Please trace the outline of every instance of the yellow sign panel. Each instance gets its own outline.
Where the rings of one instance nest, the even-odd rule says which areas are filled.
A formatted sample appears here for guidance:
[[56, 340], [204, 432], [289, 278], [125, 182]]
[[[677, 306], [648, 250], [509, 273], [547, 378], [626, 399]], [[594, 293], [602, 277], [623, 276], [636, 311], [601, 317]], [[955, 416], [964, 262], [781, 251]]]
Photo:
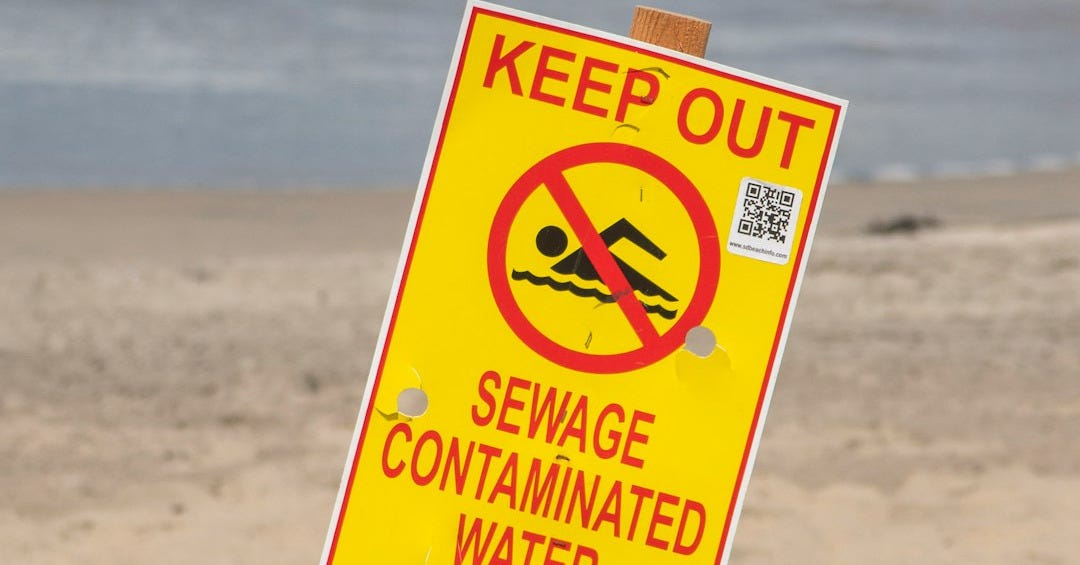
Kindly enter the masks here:
[[635, 41], [478, 2], [469, 4], [397, 279], [322, 562], [336, 564], [396, 563], [475, 565], [713, 564], [725, 560], [777, 368], [846, 102]]

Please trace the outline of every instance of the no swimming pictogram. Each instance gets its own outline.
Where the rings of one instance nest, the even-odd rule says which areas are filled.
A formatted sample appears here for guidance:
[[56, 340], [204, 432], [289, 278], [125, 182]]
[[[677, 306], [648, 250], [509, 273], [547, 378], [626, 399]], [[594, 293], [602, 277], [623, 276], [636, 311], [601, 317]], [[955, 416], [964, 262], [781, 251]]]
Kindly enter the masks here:
[[[647, 366], [669, 355], [684, 344], [687, 332], [700, 324], [711, 307], [719, 276], [719, 248], [716, 228], [705, 201], [692, 182], [672, 164], [645, 149], [619, 143], [591, 143], [564, 149], [543, 159], [522, 174], [506, 194], [494, 218], [488, 244], [488, 275], [496, 304], [511, 329], [529, 347], [552, 362], [568, 368], [588, 373], [619, 373]], [[620, 218], [599, 230], [595, 210], [588, 212], [580, 197], [583, 188], [571, 186], [566, 173], [573, 169], [596, 165], [626, 167], [656, 180], [675, 200], [680, 210], [678, 217], [664, 218], [664, 222], [690, 222], [698, 256], [696, 277], [687, 285], [689, 296], [670, 291], [611, 250], [614, 245], [623, 241], [661, 263], [669, 253], [688, 253], [687, 249], [665, 249], [666, 244], [649, 237], [647, 232], [619, 210], [605, 210]], [[536, 318], [552, 315], [544, 311], [526, 313], [510, 285], [522, 282], [566, 292], [566, 301], [586, 298], [617, 305], [621, 325], [629, 325], [635, 340], [615, 352], [596, 353], [570, 347], [546, 334]], [[549, 224], [535, 231], [535, 249], [545, 257], [558, 259], [547, 267], [551, 275], [511, 266], [507, 243], [512, 228], [519, 222], [523, 204], [543, 186], [568, 230]], [[569, 231], [581, 246], [566, 255]], [[655, 317], [674, 321], [668, 327], [658, 327]], [[603, 289], [575, 284], [575, 280], [602, 285]]]

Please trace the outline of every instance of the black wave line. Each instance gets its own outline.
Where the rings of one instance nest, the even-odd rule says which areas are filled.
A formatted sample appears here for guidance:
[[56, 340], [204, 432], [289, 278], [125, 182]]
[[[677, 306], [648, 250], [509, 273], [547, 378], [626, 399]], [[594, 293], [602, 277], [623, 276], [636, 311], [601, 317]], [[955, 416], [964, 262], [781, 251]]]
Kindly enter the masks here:
[[567, 291], [577, 296], [584, 298], [595, 298], [601, 302], [608, 303], [612, 303], [616, 301], [613, 296], [598, 290], [589, 288], [583, 288], [576, 285], [569, 281], [565, 282], [559, 282], [550, 277], [544, 276], [539, 276], [527, 271], [522, 271], [512, 270], [511, 277], [514, 280], [525, 280], [537, 286], [548, 286], [559, 291]]
[[[512, 280], [523, 280], [538, 286], [547, 286], [559, 291], [566, 291], [583, 298], [594, 298], [603, 303], [615, 303], [615, 298], [611, 295], [595, 289], [580, 287], [569, 281], [560, 282], [550, 277], [536, 275], [528, 271], [522, 271], [512, 270], [511, 275]], [[656, 314], [668, 320], [674, 319], [677, 314], [677, 310], [669, 310], [659, 305], [649, 304], [639, 300], [647, 313]]]
[[648, 304], [642, 301], [639, 301], [642, 305], [646, 313], [651, 313], [656, 314], [665, 319], [673, 320], [677, 314], [677, 310], [668, 310], [659, 305], [654, 305]]

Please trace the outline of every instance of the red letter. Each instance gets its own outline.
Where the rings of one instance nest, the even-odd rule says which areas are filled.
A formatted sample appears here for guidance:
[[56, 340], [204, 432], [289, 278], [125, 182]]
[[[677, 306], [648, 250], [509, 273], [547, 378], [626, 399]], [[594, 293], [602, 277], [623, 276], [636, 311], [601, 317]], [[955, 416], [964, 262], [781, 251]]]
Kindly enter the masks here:
[[570, 546], [569, 542], [552, 537], [550, 540], [543, 565], [568, 565], [563, 561], [556, 561], [553, 556], [556, 547], [557, 548], [567, 551]]
[[516, 496], [517, 492], [518, 456], [517, 452], [510, 452], [502, 470], [487, 500], [489, 504], [493, 503], [499, 494], [505, 495], [509, 498], [508, 507], [513, 508], [517, 507]]
[[491, 89], [496, 75], [501, 69], [506, 69], [512, 93], [519, 96], [523, 94], [520, 81], [515, 64], [517, 58], [536, 44], [526, 41], [522, 42], [510, 52], [504, 55], [501, 53], [506, 37], [500, 34], [496, 36], [484, 81], [483, 86]]
[[[680, 133], [686, 140], [696, 144], [704, 144], [713, 140], [721, 128], [723, 120], [723, 104], [718, 94], [706, 88], [698, 88], [689, 92], [684, 98], [680, 105], [677, 122]], [[687, 121], [690, 108], [694, 101], [702, 98], [708, 99], [713, 107], [713, 115], [711, 124], [705, 132], [701, 134], [691, 132]]]
[[671, 505], [678, 504], [680, 498], [666, 493], [658, 493], [652, 519], [646, 540], [647, 545], [663, 550], [667, 550], [669, 543], [659, 539], [655, 536], [657, 524], [670, 526], [673, 521], [673, 517], [662, 514], [662, 507], [666, 504]]
[[[574, 470], [570, 467], [566, 467], [563, 474], [562, 487], [559, 493], [555, 511], [553, 515], [553, 519], [558, 520], [560, 515], [561, 515], [563, 506], [570, 482], [570, 478]], [[579, 470], [577, 472], [580, 477], [584, 472]], [[570, 523], [568, 519], [566, 523]]]
[[612, 63], [590, 57], [585, 57], [582, 72], [574, 100], [573, 109], [605, 118], [608, 110], [588, 104], [584, 101], [587, 91], [591, 90], [607, 94], [611, 92], [612, 85], [592, 80], [591, 73], [594, 68], [613, 73], [618, 72], [618, 66]]
[[762, 150], [773, 108], [764, 105], [753, 144], [750, 148], [742, 148], [738, 142], [738, 134], [745, 105], [745, 100], [737, 98], [733, 112], [731, 124], [728, 134], [728, 146], [732, 153], [743, 158], [751, 158], [757, 156]]
[[446, 463], [440, 480], [439, 489], [445, 491], [449, 476], [452, 470], [454, 474], [454, 489], [457, 495], [461, 495], [463, 491], [466, 479], [466, 472], [469, 467], [475, 446], [475, 442], [469, 442], [464, 461], [461, 462], [460, 447], [458, 438], [452, 436], [447, 451]]
[[[624, 123], [629, 105], [649, 106], [655, 101], [659, 93], [660, 85], [655, 75], [645, 71], [631, 69], [627, 73], [622, 90], [615, 117], [617, 121]], [[647, 83], [649, 88], [645, 94], [636, 95], [632, 92], [636, 81]]]
[[[688, 555], [692, 554], [697, 548], [702, 538], [705, 526], [705, 507], [699, 502], [687, 499], [673, 548], [674, 552], [679, 554]], [[698, 525], [697, 532], [694, 539], [689, 544], [683, 542], [683, 538], [686, 528], [689, 515], [692, 512], [698, 514]]]
[[514, 531], [512, 526], [507, 526], [491, 560], [487, 565], [513, 565], [513, 556], [512, 552], [513, 546]]
[[382, 456], [382, 467], [385, 475], [389, 478], [395, 478], [400, 475], [405, 466], [403, 459], [395, 466], [391, 468], [388, 464], [389, 451], [394, 437], [399, 433], [404, 434], [406, 442], [410, 442], [412, 438], [410, 426], [404, 422], [399, 422], [393, 426], [387, 436]]
[[620, 537], [621, 519], [622, 481], [616, 480], [613, 484], [607, 498], [604, 502], [601, 509], [591, 527], [592, 531], [597, 531], [603, 522], [611, 522], [613, 529], [612, 535], [617, 538]]
[[576, 55], [570, 52], [547, 46], [542, 46], [530, 94], [530, 98], [559, 106], [564, 105], [566, 99], [546, 93], [542, 91], [543, 80], [550, 78], [560, 82], [567, 82], [569, 75], [563, 72], [553, 70], [548, 67], [551, 57], [571, 62], [575, 61]]
[[529, 381], [515, 377], [509, 377], [508, 383], [503, 402], [502, 408], [496, 428], [501, 431], [512, 434], [517, 434], [520, 429], [518, 425], [506, 422], [507, 411], [511, 409], [521, 411], [525, 405], [523, 401], [515, 399], [512, 396], [515, 389], [526, 390], [531, 384]]
[[807, 118], [791, 114], [782, 111], [777, 115], [778, 119], [789, 123], [789, 129], [784, 151], [780, 164], [782, 168], [786, 169], [790, 167], [792, 157], [800, 127], [806, 127], [813, 129], [816, 121]]
[[523, 563], [528, 564], [532, 564], [532, 557], [534, 550], [536, 544], [540, 543], [542, 544], [546, 540], [545, 536], [525, 530], [522, 530], [521, 536], [528, 544]]
[[[546, 427], [545, 440], [549, 443], [553, 443], [560, 422], [556, 418], [556, 413], [554, 404], [557, 391], [554, 387], [548, 387], [543, 401], [539, 400], [540, 385], [536, 384], [533, 388], [533, 401], [531, 408], [528, 432], [528, 438], [534, 439], [541, 423], [546, 419]], [[571, 392], [565, 392], [558, 414], [561, 415], [565, 413], [571, 396]]]
[[601, 477], [597, 474], [594, 478], [591, 491], [586, 493], [585, 486], [584, 473], [579, 472], [571, 493], [570, 504], [565, 517], [565, 523], [570, 524], [575, 507], [580, 507], [581, 526], [584, 528], [589, 528], [589, 523], [595, 503]]
[[638, 523], [644, 500], [647, 498], [651, 499], [655, 494], [653, 490], [642, 487], [633, 484], [630, 489], [631, 494], [637, 497], [631, 521], [627, 535], [627, 540], [633, 541], [635, 536], [636, 530]]
[[476, 425], [482, 427], [488, 425], [491, 421], [494, 415], [495, 409], [495, 399], [494, 394], [485, 388], [485, 382], [493, 381], [493, 385], [496, 390], [501, 386], [501, 380], [499, 374], [494, 371], [487, 371], [481, 377], [478, 383], [478, 394], [488, 409], [486, 415], [481, 416], [477, 406], [474, 404], [472, 408], [472, 419]]
[[[428, 430], [422, 434], [418, 440], [413, 453], [411, 473], [415, 484], [421, 486], [425, 486], [431, 482], [437, 475], [442, 456], [443, 447], [441, 437], [435, 430]], [[432, 442], [435, 446], [435, 455], [431, 467], [430, 472], [426, 474], [422, 474], [418, 471], [419, 461], [424, 445]]]
[[475, 495], [475, 500], [480, 500], [481, 494], [484, 488], [492, 457], [499, 457], [503, 453], [501, 449], [481, 443], [477, 448], [480, 453], [484, 455], [484, 459], [480, 476]]
[[463, 542], [462, 537], [466, 518], [464, 514], [460, 514], [459, 521], [459, 527], [457, 535], [457, 551], [455, 551], [455, 565], [461, 565], [465, 562], [464, 558], [471, 550], [473, 554], [472, 565], [481, 565], [484, 561], [498, 523], [493, 523], [489, 528], [486, 537], [482, 543], [480, 542], [482, 526], [482, 520], [478, 518], [473, 520], [473, 524]]
[[636, 430], [639, 422], [651, 423], [655, 423], [655, 416], [651, 414], [635, 410], [631, 420], [630, 427], [627, 433], [627, 438], [624, 446], [621, 463], [641, 469], [644, 463], [643, 459], [637, 458], [630, 455], [630, 449], [636, 443], [644, 445], [648, 442], [649, 436]]
[[[542, 516], [546, 518], [549, 512], [552, 499], [554, 486], [558, 478], [559, 464], [549, 465], [547, 473], [540, 485], [540, 460], [533, 457], [522, 495], [521, 503], [517, 510], [526, 511], [536, 516], [542, 503], [544, 503]], [[526, 507], [527, 502], [531, 502], [530, 506]]]
[[623, 409], [620, 405], [612, 403], [605, 406], [601, 411], [598, 417], [593, 436], [593, 447], [598, 456], [604, 459], [609, 459], [615, 456], [618, 452], [619, 445], [622, 437], [620, 432], [614, 429], [610, 430], [608, 436], [613, 442], [609, 448], [605, 448], [600, 445], [601, 441], [601, 435], [604, 428], [604, 423], [608, 414], [615, 414], [620, 425], [624, 422], [625, 413]]
[[578, 450], [582, 453], [586, 453], [587, 400], [587, 396], [580, 396], [578, 403], [569, 417], [567, 423], [557, 444], [560, 447], [564, 447], [569, 437], [576, 437], [579, 441]]
[[591, 565], [598, 565], [598, 555], [595, 549], [579, 545], [575, 554], [574, 565], [582, 565], [582, 557], [588, 557], [591, 562]]

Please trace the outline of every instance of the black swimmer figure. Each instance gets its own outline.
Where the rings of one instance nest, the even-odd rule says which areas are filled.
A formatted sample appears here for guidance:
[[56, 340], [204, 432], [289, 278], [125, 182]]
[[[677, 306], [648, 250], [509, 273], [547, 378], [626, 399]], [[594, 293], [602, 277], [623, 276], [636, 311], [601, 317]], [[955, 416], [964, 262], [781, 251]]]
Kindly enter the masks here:
[[[667, 255], [627, 220], [624, 217], [599, 233], [605, 246], [609, 248], [619, 241], [625, 239], [636, 245], [654, 257], [661, 260]], [[573, 274], [584, 280], [597, 281], [601, 279], [594, 266], [582, 248], [579, 248], [550, 267], [555, 272], [566, 275]], [[633, 289], [647, 296], [658, 296], [670, 302], [677, 302], [677, 299], [658, 285], [634, 269], [616, 255], [611, 255]], [[567, 236], [563, 230], [556, 226], [546, 226], [539, 231], [536, 238], [537, 249], [543, 254], [549, 257], [556, 257], [565, 252], [568, 241]]]

